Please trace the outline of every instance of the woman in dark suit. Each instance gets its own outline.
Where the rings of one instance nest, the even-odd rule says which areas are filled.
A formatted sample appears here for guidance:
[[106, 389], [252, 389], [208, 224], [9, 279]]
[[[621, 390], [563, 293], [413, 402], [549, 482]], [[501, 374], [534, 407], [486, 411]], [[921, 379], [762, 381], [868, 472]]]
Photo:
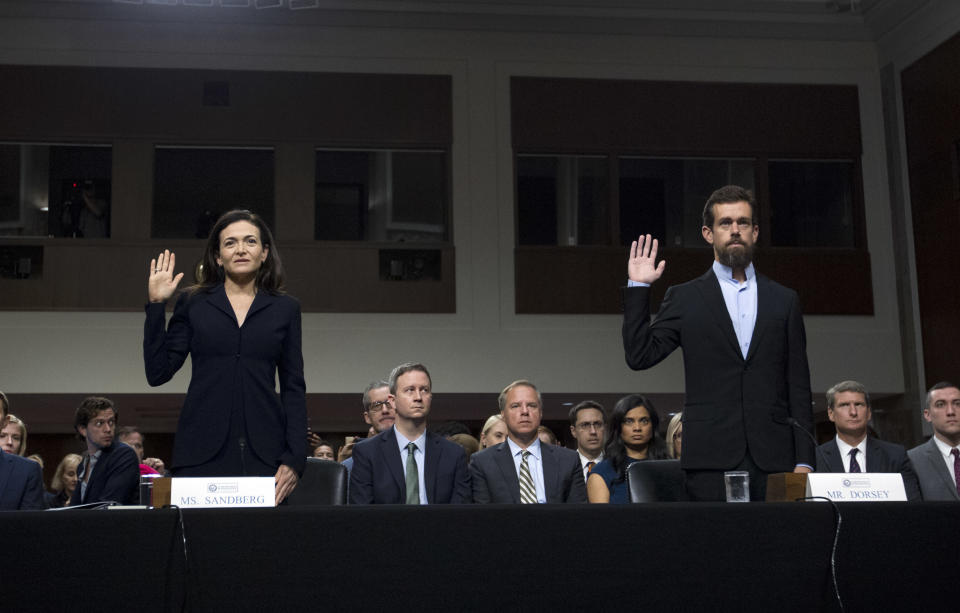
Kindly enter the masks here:
[[[284, 273], [272, 234], [262, 219], [250, 211], [234, 210], [223, 215], [214, 226], [208, 238], [196, 284], [181, 294], [165, 330], [165, 303], [174, 293], [184, 273], [174, 274], [175, 255], [167, 250], [151, 261], [144, 338], [144, 357], [147, 379], [152, 387], [169, 381], [191, 354], [192, 376], [175, 437], [172, 466], [173, 476], [275, 476], [278, 505], [294, 488], [305, 464], [307, 431], [299, 302], [283, 293]], [[280, 379], [280, 396], [275, 393], [275, 380]]]

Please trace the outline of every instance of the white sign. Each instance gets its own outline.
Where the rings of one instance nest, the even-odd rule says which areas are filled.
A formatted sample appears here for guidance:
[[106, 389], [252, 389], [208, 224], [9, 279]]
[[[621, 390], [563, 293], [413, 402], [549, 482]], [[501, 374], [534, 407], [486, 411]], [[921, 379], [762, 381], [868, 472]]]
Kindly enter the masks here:
[[858, 502], [903, 501], [907, 500], [902, 478], [899, 473], [809, 473], [807, 477], [806, 497], [816, 496], [825, 497], [836, 502]]
[[273, 477], [212, 477], [208, 478], [173, 478], [171, 482], [171, 495], [170, 504], [184, 508], [271, 507], [275, 506], [275, 481]]

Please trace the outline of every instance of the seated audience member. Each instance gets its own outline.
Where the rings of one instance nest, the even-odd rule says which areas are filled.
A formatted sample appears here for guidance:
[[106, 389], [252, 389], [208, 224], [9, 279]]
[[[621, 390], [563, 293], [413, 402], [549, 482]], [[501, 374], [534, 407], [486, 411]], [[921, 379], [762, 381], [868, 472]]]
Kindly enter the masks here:
[[630, 498], [626, 478], [627, 466], [637, 461], [652, 459], [669, 459], [665, 443], [658, 437], [659, 416], [649, 399], [639, 394], [632, 394], [620, 399], [615, 406], [610, 417], [604, 460], [594, 468], [587, 480], [587, 490], [590, 503], [630, 503]]
[[602, 405], [594, 401], [587, 400], [576, 405], [570, 410], [569, 417], [571, 434], [577, 442], [577, 450], [583, 471], [585, 483], [589, 474], [596, 465], [603, 460], [603, 452], [606, 418], [606, 414]]
[[465, 451], [468, 463], [469, 463], [471, 456], [480, 449], [478, 440], [470, 434], [458, 433], [447, 438], [462, 447]]
[[668, 425], [665, 437], [669, 457], [675, 459], [680, 459], [682, 443], [682, 412], [678, 412], [672, 417]]
[[826, 393], [828, 419], [836, 425], [836, 437], [820, 446], [816, 472], [853, 473], [863, 472], [884, 473], [898, 473], [902, 475], [905, 491], [909, 500], [921, 500], [918, 480], [904, 447], [868, 436], [868, 423], [871, 418], [870, 398], [866, 387], [857, 381], [847, 380], [832, 386]]
[[325, 440], [321, 439], [314, 449], [312, 457], [317, 458], [324, 459], [336, 462], [334, 450], [332, 445]]
[[8, 413], [6, 425], [0, 431], [0, 447], [4, 452], [23, 457], [25, 456], [27, 435], [25, 423], [16, 416]]
[[934, 431], [933, 436], [926, 442], [908, 451], [908, 455], [918, 478], [923, 500], [928, 501], [960, 501], [960, 388], [950, 382], [940, 382], [931, 387], [926, 396], [923, 415], [926, 420], [931, 423]]
[[495, 414], [490, 416], [486, 421], [481, 431], [480, 442], [480, 449], [482, 450], [502, 442], [506, 439], [507, 433], [507, 428], [505, 423], [499, 414]]
[[78, 436], [84, 440], [86, 448], [78, 475], [79, 482], [71, 498], [71, 506], [95, 502], [115, 502], [119, 504], [135, 504], [138, 500], [139, 473], [137, 455], [131, 447], [114, 439], [114, 435], [118, 414], [111, 400], [103, 397], [87, 397], [76, 410], [74, 426]]
[[25, 456], [27, 460], [33, 461], [39, 464], [42, 470], [44, 467], [44, 462], [42, 458], [39, 454], [29, 454], [31, 455]]
[[51, 483], [51, 493], [46, 494], [46, 499], [47, 505], [51, 508], [57, 508], [68, 506], [70, 500], [78, 481], [77, 473], [79, 465], [82, 459], [79, 454], [66, 454], [59, 464], [56, 470]]
[[550, 429], [545, 426], [540, 425], [537, 430], [540, 441], [545, 444], [556, 445], [558, 444], [558, 440], [554, 433]]
[[472, 478], [474, 503], [573, 503], [586, 501], [582, 469], [577, 453], [563, 447], [541, 443], [537, 433], [542, 417], [542, 399], [536, 387], [530, 381], [518, 380], [507, 386], [500, 394], [498, 401], [508, 433], [506, 441], [487, 448], [473, 455], [470, 468]]
[[[150, 458], [144, 459], [144, 437], [137, 427], [133, 426], [125, 426], [117, 429], [117, 439], [132, 448], [136, 454], [139, 463], [138, 468], [141, 475], [159, 474], [163, 474], [163, 462], [155, 458]], [[155, 467], [159, 464], [159, 470]]]
[[[396, 413], [390, 399], [389, 382], [382, 380], [369, 383], [362, 395], [363, 419], [370, 427], [368, 439], [390, 428], [395, 423]], [[337, 458], [347, 469], [349, 473], [352, 469], [353, 463], [352, 454], [354, 445], [367, 439], [359, 438], [353, 438], [341, 448]]]
[[[0, 510], [41, 510], [46, 508], [43, 495], [43, 485], [41, 468], [37, 463], [7, 452], [0, 448]], [[0, 391], [0, 430], [6, 425], [9, 406], [9, 402], [5, 394]]]
[[392, 427], [355, 446], [353, 450], [353, 467], [350, 475], [349, 494], [350, 504], [441, 504], [470, 502], [470, 483], [464, 450], [458, 445], [427, 430], [427, 422], [432, 402], [432, 381], [425, 365], [408, 362], [394, 368], [389, 379], [389, 405], [395, 408], [396, 417]]

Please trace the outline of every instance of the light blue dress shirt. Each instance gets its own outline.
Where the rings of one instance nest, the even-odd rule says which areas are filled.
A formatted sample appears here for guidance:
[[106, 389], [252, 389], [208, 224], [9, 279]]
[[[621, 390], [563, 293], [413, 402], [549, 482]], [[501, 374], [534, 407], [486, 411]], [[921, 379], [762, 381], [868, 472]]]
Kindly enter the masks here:
[[745, 271], [746, 281], [742, 283], [734, 278], [732, 268], [726, 266], [715, 260], [713, 264], [713, 270], [719, 281], [723, 296], [743, 357], [746, 358], [754, 330], [757, 316], [757, 292], [756, 275], [754, 265], [750, 262]]
[[[540, 439], [537, 439], [525, 450], [530, 452], [527, 462], [536, 490], [536, 494], [538, 503], [542, 504], [546, 503], [546, 499], [542, 463], [542, 452]], [[512, 455], [519, 480], [519, 472], [522, 459], [522, 453], [524, 450], [512, 440], [508, 438], [507, 441]]]
[[[416, 446], [416, 450], [414, 453], [414, 458], [417, 464], [418, 475], [420, 504], [428, 504], [425, 485], [424, 470], [424, 453], [426, 437], [426, 432], [423, 432], [417, 439], [412, 441]], [[401, 463], [405, 474], [408, 452], [406, 448], [410, 440], [405, 437], [393, 426], [400, 453]]]

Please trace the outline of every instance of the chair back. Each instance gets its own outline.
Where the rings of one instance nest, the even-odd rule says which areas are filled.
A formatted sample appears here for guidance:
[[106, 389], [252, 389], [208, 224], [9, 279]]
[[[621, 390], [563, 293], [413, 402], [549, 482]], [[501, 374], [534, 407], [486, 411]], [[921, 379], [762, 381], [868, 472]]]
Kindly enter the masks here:
[[684, 474], [680, 466], [680, 460], [647, 460], [634, 462], [627, 468], [627, 481], [631, 502], [677, 502], [687, 500], [684, 482]]
[[288, 504], [296, 506], [311, 505], [345, 505], [347, 498], [347, 472], [346, 467], [334, 461], [317, 458], [307, 458], [305, 470], [297, 485], [288, 497]]

